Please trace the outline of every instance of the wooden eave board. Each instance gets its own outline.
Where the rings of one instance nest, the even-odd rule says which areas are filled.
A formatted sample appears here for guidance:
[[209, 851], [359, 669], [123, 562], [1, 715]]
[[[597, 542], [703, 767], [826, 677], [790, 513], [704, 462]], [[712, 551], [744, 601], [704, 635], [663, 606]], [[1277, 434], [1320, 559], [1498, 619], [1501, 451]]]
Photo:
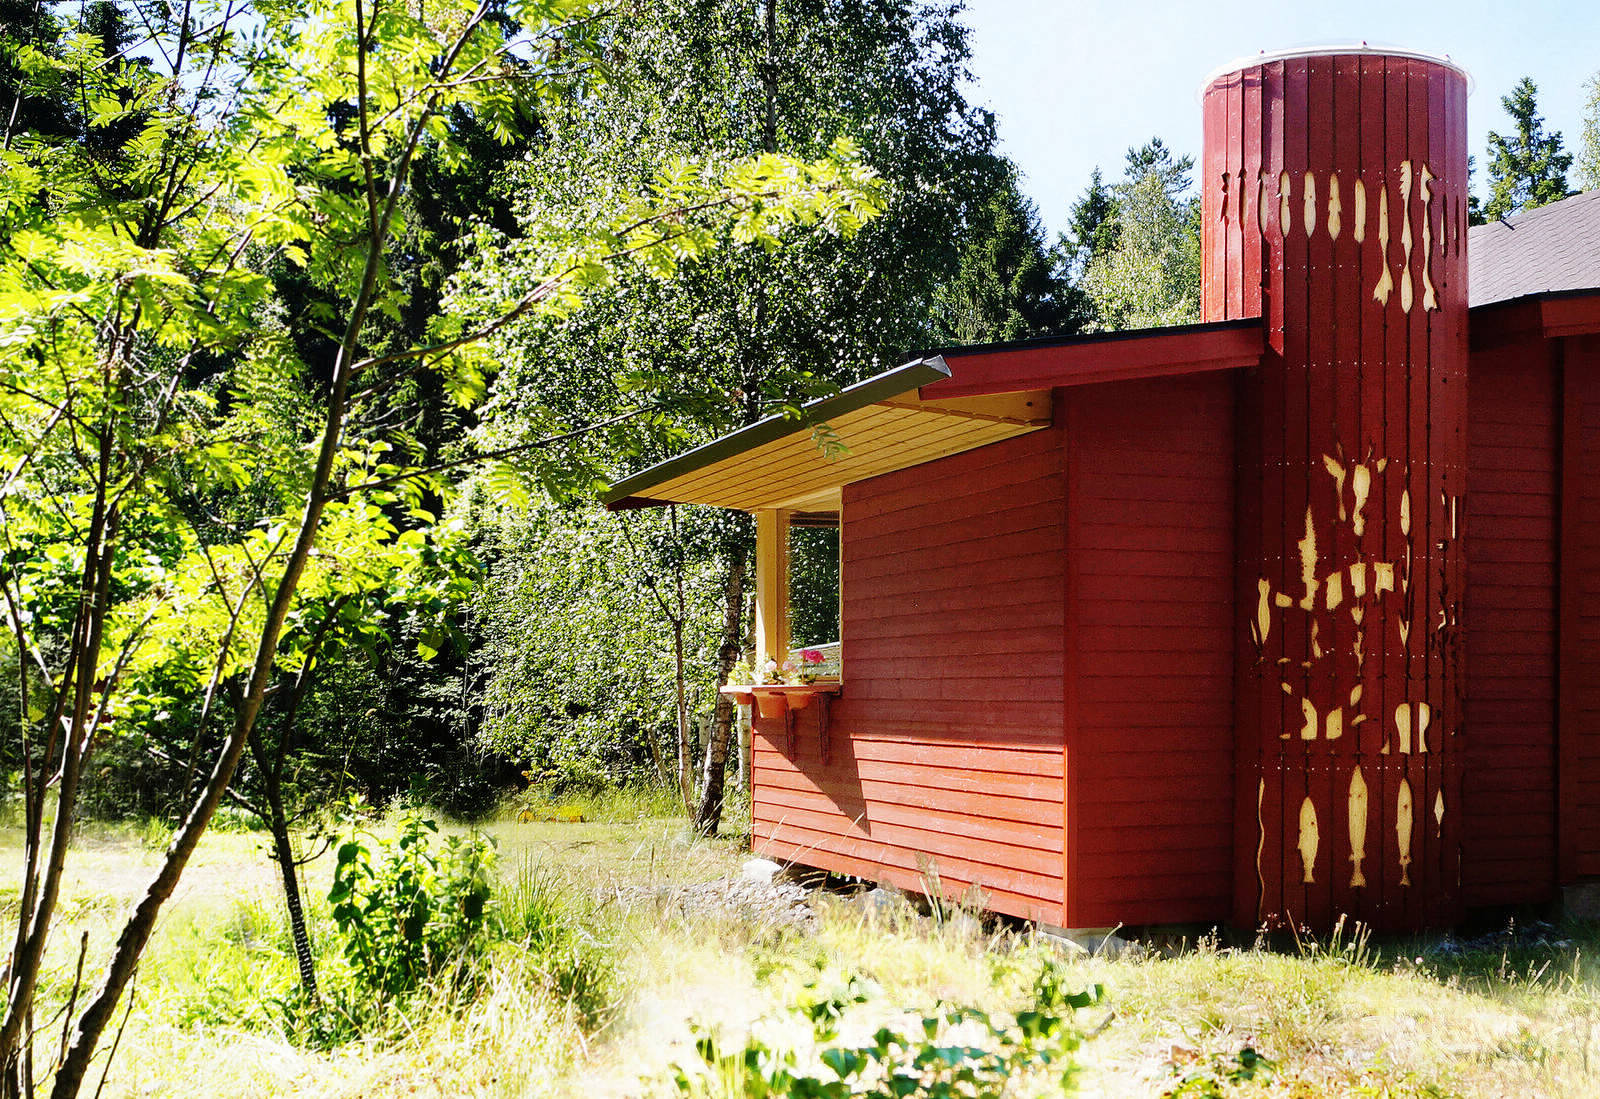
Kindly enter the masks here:
[[1554, 292], [1534, 295], [1474, 307], [1469, 314], [1470, 347], [1473, 352], [1490, 350], [1505, 344], [1533, 338], [1549, 339], [1600, 332], [1600, 288], [1591, 290]]
[[914, 397], [872, 405], [825, 421], [849, 451], [829, 459], [807, 429], [650, 487], [646, 493], [651, 500], [712, 505], [748, 511], [771, 507], [828, 504], [844, 485], [997, 442], [1048, 426], [1048, 397], [1032, 396], [1045, 415], [1027, 420], [1000, 416], [982, 408], [971, 414], [953, 407], [963, 402], [929, 402], [931, 407], [920, 407]]
[[951, 376], [923, 386], [923, 397], [956, 398], [1009, 393], [1017, 390], [1062, 387], [1247, 368], [1257, 364], [1263, 352], [1265, 331], [1259, 317], [1227, 321], [1071, 337], [1059, 337], [942, 349], [937, 356], [951, 368]]

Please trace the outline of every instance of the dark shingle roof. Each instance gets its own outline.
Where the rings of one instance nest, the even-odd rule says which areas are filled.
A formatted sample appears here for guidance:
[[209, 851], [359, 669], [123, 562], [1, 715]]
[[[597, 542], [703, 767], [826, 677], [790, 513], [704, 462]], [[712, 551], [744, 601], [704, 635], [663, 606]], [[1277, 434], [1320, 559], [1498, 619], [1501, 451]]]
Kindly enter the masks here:
[[1468, 237], [1469, 285], [1470, 305], [1479, 306], [1538, 293], [1600, 288], [1600, 188], [1508, 218], [1509, 224], [1497, 222], [1471, 228]]

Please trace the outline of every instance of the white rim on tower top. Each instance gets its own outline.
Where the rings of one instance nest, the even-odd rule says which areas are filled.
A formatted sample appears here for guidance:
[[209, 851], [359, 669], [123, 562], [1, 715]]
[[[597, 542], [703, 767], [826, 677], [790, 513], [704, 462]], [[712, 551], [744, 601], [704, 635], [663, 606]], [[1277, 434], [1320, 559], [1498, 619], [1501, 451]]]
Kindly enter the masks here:
[[1362, 41], [1354, 44], [1337, 44], [1266, 51], [1239, 58], [1213, 70], [1204, 78], [1199, 87], [1197, 97], [1202, 97], [1207, 89], [1221, 77], [1261, 64], [1290, 59], [1339, 55], [1358, 55], [1420, 59], [1438, 64], [1461, 74], [1466, 81], [1469, 97], [1475, 89], [1475, 82], [1470, 72], [1446, 54], [1437, 54], [1396, 47], [1373, 45]]

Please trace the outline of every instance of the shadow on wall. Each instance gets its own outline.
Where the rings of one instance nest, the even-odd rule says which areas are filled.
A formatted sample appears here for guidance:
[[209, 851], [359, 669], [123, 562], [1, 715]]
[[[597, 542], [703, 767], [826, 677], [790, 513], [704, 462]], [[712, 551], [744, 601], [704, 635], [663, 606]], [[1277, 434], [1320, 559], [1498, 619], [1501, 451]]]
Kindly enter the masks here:
[[840, 703], [832, 704], [824, 721], [824, 705], [814, 705], [781, 718], [754, 717], [756, 787], [755, 824], [770, 826], [778, 823], [801, 834], [812, 833], [819, 840], [826, 836], [846, 836], [859, 839], [871, 838], [871, 826], [853, 739], [840, 726]]

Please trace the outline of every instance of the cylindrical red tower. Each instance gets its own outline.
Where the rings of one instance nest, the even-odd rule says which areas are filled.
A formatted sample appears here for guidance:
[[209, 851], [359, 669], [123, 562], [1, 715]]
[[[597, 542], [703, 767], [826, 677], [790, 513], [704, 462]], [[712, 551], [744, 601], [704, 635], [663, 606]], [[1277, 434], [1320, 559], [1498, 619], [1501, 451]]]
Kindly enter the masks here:
[[1204, 91], [1203, 226], [1204, 320], [1262, 316], [1269, 349], [1258, 372], [1246, 380], [1240, 407], [1236, 923], [1327, 928], [1343, 913], [1386, 931], [1452, 923], [1459, 915], [1463, 516], [1467, 354], [1465, 73], [1444, 60], [1410, 54], [1350, 49], [1262, 55], [1211, 79]]

